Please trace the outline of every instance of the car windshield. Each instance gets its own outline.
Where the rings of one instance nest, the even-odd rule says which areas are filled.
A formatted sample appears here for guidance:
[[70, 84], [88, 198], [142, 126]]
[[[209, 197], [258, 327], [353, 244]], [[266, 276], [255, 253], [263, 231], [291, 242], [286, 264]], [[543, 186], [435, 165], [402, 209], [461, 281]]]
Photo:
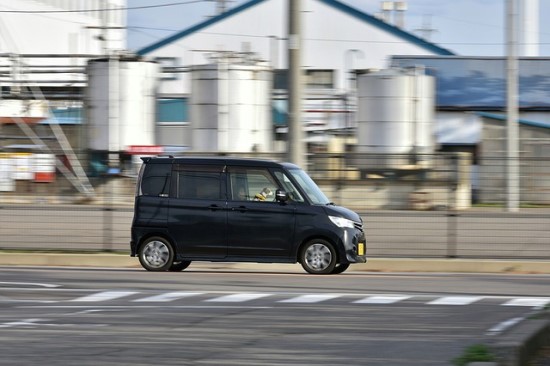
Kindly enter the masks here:
[[289, 169], [289, 171], [293, 177], [297, 182], [305, 193], [309, 199], [313, 204], [320, 204], [325, 205], [331, 203], [330, 201], [324, 194], [316, 184], [309, 176], [307, 173], [300, 169]]

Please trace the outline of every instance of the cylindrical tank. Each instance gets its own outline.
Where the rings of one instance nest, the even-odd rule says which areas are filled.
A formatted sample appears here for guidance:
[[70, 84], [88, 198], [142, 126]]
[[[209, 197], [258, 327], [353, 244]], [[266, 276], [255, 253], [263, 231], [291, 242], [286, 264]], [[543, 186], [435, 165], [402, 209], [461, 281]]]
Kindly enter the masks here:
[[358, 142], [357, 151], [364, 153], [378, 154], [382, 158], [376, 159], [379, 168], [398, 168], [403, 165], [410, 165], [412, 161], [417, 163], [421, 161], [425, 164], [429, 156], [424, 154], [433, 154], [435, 145], [434, 140], [433, 123], [435, 108], [435, 85], [433, 77], [425, 74], [423, 69], [390, 69], [378, 71], [358, 75], [358, 108], [357, 112], [358, 126]]
[[155, 98], [159, 69], [159, 65], [155, 62], [141, 60], [134, 57], [123, 57], [113, 56], [108, 58], [92, 60], [87, 65], [88, 85], [86, 93], [86, 102], [89, 148], [93, 150], [117, 152], [126, 150], [128, 146], [137, 145], [155, 145]]
[[249, 64], [231, 63], [220, 60], [214, 64], [194, 66], [192, 70], [192, 88], [190, 109], [192, 136], [192, 147], [193, 151], [214, 152], [272, 152], [272, 133], [270, 96], [272, 72], [268, 67], [260, 64]]

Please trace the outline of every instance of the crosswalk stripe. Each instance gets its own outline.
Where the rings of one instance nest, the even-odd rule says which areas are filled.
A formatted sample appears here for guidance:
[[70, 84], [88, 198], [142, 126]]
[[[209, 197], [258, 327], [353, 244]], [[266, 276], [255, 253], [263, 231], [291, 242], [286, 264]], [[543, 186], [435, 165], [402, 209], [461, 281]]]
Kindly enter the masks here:
[[271, 294], [258, 293], [241, 293], [237, 294], [227, 295], [206, 300], [204, 301], [211, 302], [242, 302], [249, 301], [269, 296], [271, 296]]
[[279, 301], [281, 303], [315, 303], [324, 301], [336, 298], [341, 296], [342, 295], [334, 294], [312, 294], [308, 295], [303, 295]]
[[133, 302], [168, 302], [183, 298], [202, 295], [205, 293], [197, 292], [169, 292], [153, 296], [137, 299]]
[[132, 291], [106, 291], [70, 300], [76, 302], [98, 302], [112, 300], [132, 295], [139, 293]]
[[430, 305], [468, 305], [478, 301], [482, 299], [482, 297], [476, 296], [449, 296], [447, 297], [442, 297], [427, 303]]
[[[170, 302], [185, 298], [207, 295], [215, 296], [217, 294], [206, 292], [176, 291], [174, 292], [168, 292], [139, 298], [129, 301], [136, 302]], [[400, 302], [415, 297], [415, 295], [398, 294], [392, 295], [369, 295], [365, 297], [357, 299], [356, 295], [351, 295], [358, 300], [349, 299], [350, 303], [359, 304], [391, 304]], [[137, 291], [104, 291], [68, 300], [72, 302], [101, 302], [113, 300], [141, 293]], [[324, 294], [313, 294], [296, 295], [287, 294], [283, 300], [272, 299], [279, 303], [317, 303], [345, 296], [347, 294]], [[229, 294], [215, 297], [204, 300], [198, 300], [203, 302], [234, 303], [250, 301], [275, 295], [271, 293], [231, 293]], [[469, 305], [485, 299], [498, 298], [490, 296], [443, 296], [427, 302], [422, 301], [427, 305]], [[527, 297], [517, 298], [509, 297], [505, 298], [499, 297], [503, 302], [499, 305], [506, 306], [541, 307], [550, 304], [550, 297]], [[279, 298], [284, 294], [278, 294]], [[426, 298], [426, 294], [420, 297]]]
[[513, 299], [506, 302], [501, 305], [508, 306], [518, 306], [537, 307], [544, 306], [550, 303], [550, 298], [516, 298], [518, 299]]
[[405, 300], [411, 297], [412, 296], [400, 295], [377, 295], [375, 296], [371, 296], [358, 300], [357, 300], [352, 303], [365, 304], [390, 304]]

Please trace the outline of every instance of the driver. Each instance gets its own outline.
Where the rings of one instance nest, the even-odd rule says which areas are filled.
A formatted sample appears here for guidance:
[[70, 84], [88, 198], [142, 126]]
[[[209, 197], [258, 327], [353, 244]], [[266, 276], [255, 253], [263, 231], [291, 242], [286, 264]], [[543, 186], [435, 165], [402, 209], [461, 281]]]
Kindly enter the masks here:
[[254, 201], [264, 201], [269, 197], [273, 195], [273, 194], [272, 190], [266, 187], [265, 187], [259, 192], [261, 193], [256, 194], [254, 198]]

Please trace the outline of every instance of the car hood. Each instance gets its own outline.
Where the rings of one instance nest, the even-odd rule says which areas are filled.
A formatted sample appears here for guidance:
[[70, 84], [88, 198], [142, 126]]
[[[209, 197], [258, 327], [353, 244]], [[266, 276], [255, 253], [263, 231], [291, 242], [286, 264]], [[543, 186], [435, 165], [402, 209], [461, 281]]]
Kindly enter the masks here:
[[355, 212], [351, 210], [341, 206], [336, 206], [330, 205], [324, 207], [326, 213], [330, 216], [336, 216], [345, 218], [351, 220], [355, 222], [360, 222], [362, 221], [359, 215]]

